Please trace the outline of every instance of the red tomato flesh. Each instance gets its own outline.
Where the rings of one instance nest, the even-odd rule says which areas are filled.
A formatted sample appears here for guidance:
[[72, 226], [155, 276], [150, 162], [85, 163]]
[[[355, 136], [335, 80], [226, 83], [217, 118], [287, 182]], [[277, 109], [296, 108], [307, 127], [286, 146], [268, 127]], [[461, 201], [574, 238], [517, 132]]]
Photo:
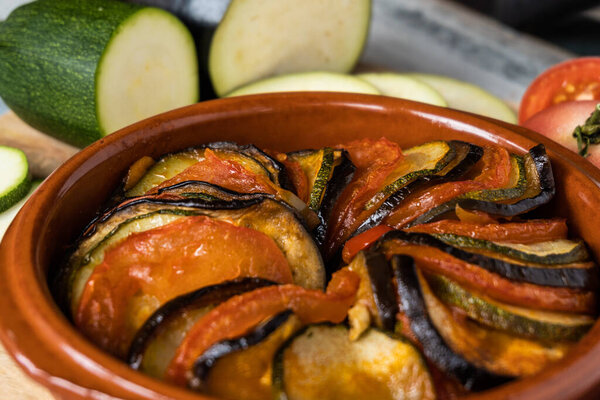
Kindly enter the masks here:
[[523, 97], [519, 111], [519, 123], [521, 124], [539, 112], [553, 105], [567, 101], [600, 100], [600, 57], [584, 57], [563, 62], [551, 67], [536, 78], [526, 91]]
[[111, 353], [123, 356], [137, 330], [150, 315], [163, 304], [177, 296], [200, 288], [240, 277], [257, 277], [281, 283], [292, 283], [292, 277], [287, 260], [273, 240], [262, 232], [201, 216], [184, 218], [151, 230], [133, 234], [107, 251], [101, 264], [97, 266], [87, 282], [75, 318], [75, 324], [96, 343]]
[[354, 303], [360, 280], [357, 274], [345, 268], [333, 274], [326, 292], [305, 289], [295, 285], [283, 285], [261, 288], [232, 298], [219, 305], [204, 316], [192, 327], [178, 348], [175, 355], [168, 368], [166, 375], [168, 380], [179, 385], [185, 385], [195, 360], [211, 346], [223, 340], [236, 338], [245, 334], [264, 320], [288, 309], [292, 310], [304, 324], [328, 321], [338, 323], [345, 319], [349, 308]]

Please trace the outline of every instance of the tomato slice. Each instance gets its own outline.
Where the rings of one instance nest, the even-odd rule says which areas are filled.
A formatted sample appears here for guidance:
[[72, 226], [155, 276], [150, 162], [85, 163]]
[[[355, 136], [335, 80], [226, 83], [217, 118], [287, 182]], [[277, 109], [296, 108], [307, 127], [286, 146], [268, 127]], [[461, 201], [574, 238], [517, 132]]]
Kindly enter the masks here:
[[358, 218], [367, 202], [372, 198], [381, 187], [387, 177], [403, 159], [400, 146], [384, 138], [378, 140], [364, 139], [337, 146], [348, 151], [350, 159], [356, 168], [352, 181], [347, 185], [333, 208], [328, 227], [325, 243], [325, 259], [331, 258], [344, 241], [352, 234], [360, 222]]
[[493, 217], [489, 214], [485, 212], [477, 210], [467, 210], [461, 207], [457, 204], [455, 208], [455, 213], [459, 220], [463, 222], [472, 223], [483, 225], [484, 224], [497, 223], [498, 221]]
[[390, 258], [393, 254], [404, 254], [412, 256], [419, 267], [426, 271], [443, 275], [476, 292], [483, 293], [496, 300], [519, 306], [549, 310], [591, 314], [595, 312], [596, 304], [596, 298], [593, 292], [567, 288], [541, 286], [524, 282], [515, 282], [488, 271], [482, 268], [451, 256], [443, 251], [429, 246], [416, 245], [397, 240], [386, 242], [385, 251]]
[[291, 159], [284, 153], [279, 153], [272, 151], [268, 151], [267, 153], [273, 156], [284, 165], [289, 178], [294, 186], [297, 196], [307, 204], [309, 200], [308, 178], [302, 169], [300, 163]]
[[124, 355], [136, 331], [159, 306], [177, 296], [202, 287], [241, 277], [257, 277], [281, 283], [292, 283], [292, 275], [286, 258], [274, 241], [262, 232], [201, 216], [184, 218], [151, 230], [133, 234], [106, 252], [103, 262], [96, 267], [86, 284], [75, 317], [75, 324], [97, 344], [116, 355]]
[[342, 254], [343, 260], [348, 263], [362, 250], [366, 249], [369, 247], [382, 236], [393, 229], [386, 225], [379, 225], [349, 239], [345, 244]]
[[195, 360], [211, 346], [223, 340], [236, 338], [245, 334], [264, 320], [288, 309], [292, 310], [304, 324], [328, 321], [338, 323], [345, 319], [350, 306], [354, 303], [360, 280], [357, 274], [345, 268], [333, 274], [326, 292], [305, 289], [295, 285], [281, 285], [262, 288], [232, 298], [219, 305], [204, 316], [192, 327], [178, 348], [175, 355], [168, 368], [166, 375], [168, 380], [179, 385], [185, 385]]
[[484, 147], [484, 154], [474, 169], [479, 173], [473, 179], [461, 181], [447, 182], [429, 188], [425, 188], [411, 195], [398, 207], [387, 216], [383, 222], [387, 225], [399, 229], [405, 226], [421, 215], [453, 199], [470, 191], [504, 187], [509, 183], [511, 168], [510, 154], [507, 150], [498, 146]]
[[408, 232], [413, 232], [437, 234], [449, 233], [478, 239], [501, 242], [528, 244], [561, 239], [567, 239], [567, 230], [566, 219], [552, 219], [548, 220], [531, 220], [520, 222], [480, 224], [476, 223], [451, 220], [443, 220], [427, 224], [418, 225], [404, 230]]
[[541, 74], [533, 81], [524, 94], [519, 111], [519, 123], [521, 124], [539, 112], [552, 105], [567, 101], [594, 100], [600, 100], [600, 57], [583, 57], [562, 62], [550, 68]]
[[243, 193], [259, 193], [276, 194], [277, 190], [272, 183], [267, 177], [258, 175], [251, 172], [235, 161], [220, 158], [211, 150], [207, 148], [204, 152], [204, 159], [192, 165], [172, 178], [165, 181], [156, 187], [150, 190], [147, 194], [157, 193], [159, 189], [190, 180], [204, 181], [210, 183], [235, 191]]

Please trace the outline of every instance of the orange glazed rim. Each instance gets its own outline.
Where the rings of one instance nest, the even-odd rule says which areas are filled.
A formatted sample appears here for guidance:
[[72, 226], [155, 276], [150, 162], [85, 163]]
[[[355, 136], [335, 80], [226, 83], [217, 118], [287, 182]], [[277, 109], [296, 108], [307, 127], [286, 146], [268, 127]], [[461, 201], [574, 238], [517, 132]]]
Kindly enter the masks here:
[[[7, 232], [0, 248], [0, 317], [0, 339], [8, 351], [28, 374], [63, 399], [203, 399], [207, 397], [154, 379], [131, 369], [127, 365], [99, 349], [80, 334], [58, 308], [51, 294], [49, 282], [57, 264], [77, 235], [116, 186], [130, 164], [144, 155], [156, 156], [191, 146], [218, 140], [230, 140], [283, 151], [338, 143], [363, 137], [387, 137], [405, 147], [434, 139], [460, 139], [480, 144], [496, 143], [521, 153], [538, 143], [544, 143], [551, 159], [557, 182], [557, 194], [550, 211], [568, 218], [570, 230], [587, 241], [596, 259], [600, 259], [600, 238], [596, 239], [593, 234], [600, 221], [591, 208], [600, 204], [600, 171], [583, 159], [542, 136], [520, 127], [444, 108], [381, 96], [333, 93], [277, 93], [214, 100], [196, 104], [159, 115], [134, 124], [96, 142], [75, 155], [51, 175], [40, 187], [23, 208]], [[596, 322], [592, 329], [565, 358], [536, 375], [484, 392], [467, 396], [473, 399], [513, 399], [532, 400], [597, 398], [600, 394], [600, 323]]]

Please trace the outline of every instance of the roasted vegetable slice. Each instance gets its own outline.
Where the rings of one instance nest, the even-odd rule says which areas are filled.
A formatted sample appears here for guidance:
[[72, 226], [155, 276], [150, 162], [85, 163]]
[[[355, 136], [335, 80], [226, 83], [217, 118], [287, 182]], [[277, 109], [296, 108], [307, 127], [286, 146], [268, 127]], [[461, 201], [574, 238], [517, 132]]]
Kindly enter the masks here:
[[218, 201], [216, 200], [229, 201], [250, 200], [264, 197], [275, 198], [275, 196], [265, 193], [242, 193], [230, 190], [208, 182], [200, 181], [185, 181], [159, 189], [157, 193], [159, 195], [166, 194], [177, 195], [186, 198], [198, 198], [207, 201]]
[[478, 190], [467, 193], [460, 197], [468, 199], [487, 201], [496, 202], [514, 199], [523, 196], [527, 188], [527, 176], [524, 158], [515, 154], [511, 154], [510, 158], [511, 164], [511, 169], [508, 183], [505, 187], [489, 189]]
[[[364, 307], [366, 308], [378, 327], [390, 332], [394, 330], [398, 308], [395, 290], [392, 281], [392, 271], [384, 255], [378, 252], [360, 252], [347, 267], [357, 273], [361, 278], [360, 284], [357, 296], [357, 301], [354, 307]], [[353, 317], [352, 311], [349, 316], [351, 328], [351, 339], [357, 338], [369, 325]], [[358, 318], [363, 317], [359, 313]]]
[[427, 305], [424, 299], [423, 291], [413, 259], [408, 256], [395, 256], [390, 260], [396, 277], [398, 290], [401, 303], [401, 309], [409, 318], [412, 331], [422, 345], [425, 356], [442, 371], [455, 377], [469, 390], [478, 391], [487, 389], [509, 381], [512, 377], [495, 374], [468, 361], [462, 354], [454, 351], [440, 334], [429, 316]]
[[262, 287], [272, 285], [272, 282], [255, 278], [244, 278], [239, 280], [227, 282], [202, 288], [187, 294], [182, 295], [164, 304], [150, 316], [136, 334], [128, 353], [127, 362], [131, 367], [158, 378], [163, 378], [166, 368], [173, 357], [177, 348], [187, 332], [194, 323], [215, 306], [236, 295]]
[[176, 200], [166, 200], [154, 197], [133, 200], [108, 212], [91, 225], [59, 277], [57, 287], [67, 309], [74, 311], [78, 306], [81, 293], [85, 284], [97, 265], [102, 262], [104, 252], [130, 234], [144, 231], [164, 225], [184, 216], [197, 215], [206, 215], [213, 219], [227, 221], [239, 226], [245, 226], [260, 231], [271, 237], [283, 252], [290, 266], [294, 282], [308, 288], [324, 288], [324, 266], [316, 245], [300, 221], [291, 209], [283, 204], [264, 197], [226, 202], [220, 201], [205, 202], [198, 199]]
[[167, 377], [171, 382], [181, 385], [187, 385], [195, 362], [208, 349], [215, 344], [224, 340], [234, 339], [243, 335], [266, 319], [289, 309], [305, 324], [328, 321], [338, 323], [345, 319], [349, 308], [353, 304], [359, 284], [359, 277], [353, 272], [343, 268], [333, 275], [326, 292], [305, 289], [295, 285], [281, 285], [259, 289], [233, 298], [221, 304], [204, 316], [192, 327], [179, 347], [167, 371]]
[[479, 249], [501, 254], [509, 258], [526, 262], [545, 264], [549, 265], [582, 262], [589, 260], [589, 254], [583, 241], [573, 241], [565, 239], [526, 244], [495, 242], [481, 239], [476, 239], [464, 236], [449, 234], [433, 234], [434, 237], [446, 243], [469, 251], [469, 249]]
[[447, 143], [452, 149], [448, 156], [454, 156], [448, 163], [444, 164], [445, 160], [441, 160], [441, 165], [436, 165], [436, 168], [429, 170], [417, 171], [417, 178], [405, 186], [399, 187], [399, 183], [403, 181], [403, 177], [394, 183], [398, 189], [380, 204], [378, 208], [363, 221], [353, 234], [353, 236], [361, 233], [379, 224], [400, 204], [410, 195], [417, 190], [422, 189], [440, 180], [451, 180], [461, 176], [471, 168], [478, 161], [482, 153], [482, 148], [470, 144], [458, 141], [452, 141]]
[[[478, 266], [501, 276], [512, 280], [546, 286], [588, 289], [594, 289], [598, 287], [598, 268], [594, 262], [579, 262], [567, 264], [553, 264], [552, 259], [543, 264], [530, 262], [521, 262], [505, 256], [501, 253], [485, 252], [480, 250], [464, 249], [441, 240], [432, 235], [399, 231], [393, 231], [384, 236], [389, 239], [393, 238], [415, 244], [433, 247], [443, 251], [450, 255], [467, 263]], [[476, 239], [465, 238], [470, 242]], [[511, 254], [516, 253], [512, 248]]]
[[545, 341], [577, 341], [589, 330], [595, 321], [592, 317], [585, 315], [551, 312], [513, 306], [501, 303], [482, 295], [473, 294], [454, 282], [440, 275], [430, 275], [427, 279], [433, 293], [446, 304], [460, 308], [471, 318], [487, 326], [508, 332], [517, 335]]
[[430, 374], [420, 353], [407, 341], [399, 337], [373, 329], [368, 330], [357, 341], [350, 341], [348, 329], [342, 325], [314, 325], [308, 327], [283, 346], [275, 357], [273, 372], [273, 390], [275, 399], [303, 400], [354, 399], [432, 399], [436, 397]]
[[219, 342], [206, 351], [196, 362], [194, 366], [194, 377], [190, 382], [190, 387], [200, 390], [205, 393], [222, 398], [241, 400], [259, 400], [271, 398], [271, 374], [273, 358], [279, 347], [303, 325], [291, 311], [287, 310], [265, 321], [248, 334], [236, 339]]
[[485, 293], [490, 297], [503, 302], [518, 306], [531, 307], [547, 310], [590, 314], [594, 314], [596, 310], [596, 292], [562, 287], [547, 287], [524, 282], [512, 281], [478, 266], [455, 257], [435, 247], [407, 242], [399, 238], [406, 234], [395, 231], [383, 236], [374, 248], [385, 253], [388, 258], [398, 254], [408, 255], [412, 256], [423, 270], [430, 273], [442, 275], [459, 283], [468, 289], [481, 293]]
[[429, 317], [433, 324], [450, 348], [459, 353], [475, 365], [497, 374], [519, 377], [532, 375], [542, 370], [549, 364], [562, 358], [570, 348], [571, 344], [561, 343], [544, 343], [514, 336], [498, 330], [486, 328], [465, 318], [455, 315], [434, 296], [423, 277], [419, 275], [419, 281]]

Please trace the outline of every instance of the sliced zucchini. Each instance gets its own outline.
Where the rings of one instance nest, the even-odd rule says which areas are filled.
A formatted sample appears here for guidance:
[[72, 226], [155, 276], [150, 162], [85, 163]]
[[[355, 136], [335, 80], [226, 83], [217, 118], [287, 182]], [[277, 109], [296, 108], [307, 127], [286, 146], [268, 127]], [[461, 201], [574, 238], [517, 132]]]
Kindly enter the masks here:
[[358, 78], [348, 75], [330, 72], [320, 72], [304, 72], [277, 76], [254, 82], [235, 90], [227, 95], [227, 97], [264, 93], [281, 92], [315, 91], [360, 93], [377, 95], [381, 93], [373, 86], [367, 82]]
[[441, 95], [431, 86], [417, 79], [411, 77], [405, 74], [392, 73], [388, 72], [380, 73], [363, 73], [356, 76], [367, 81], [377, 88], [383, 95], [405, 99], [434, 105], [444, 107], [448, 104]]
[[401, 304], [401, 311], [406, 314], [410, 322], [411, 329], [419, 341], [426, 357], [442, 371], [456, 378], [467, 390], [480, 391], [511, 381], [511, 377], [504, 374], [497, 374], [489, 371], [467, 360], [461, 353], [454, 350], [445, 340], [435, 326], [429, 314], [427, 305], [424, 299], [424, 290], [420, 283], [418, 273], [412, 258], [408, 256], [401, 256], [397, 255], [392, 257], [391, 263], [397, 282], [397, 289]]
[[213, 150], [218, 157], [236, 162], [243, 166], [246, 169], [258, 175], [267, 177], [277, 184], [275, 177], [261, 162], [245, 152], [243, 146], [238, 146], [232, 143], [222, 142], [216, 142], [197, 148], [190, 149], [166, 155], [160, 158], [132, 188], [125, 193], [125, 197], [130, 197], [141, 196], [165, 181], [174, 177], [189, 167], [204, 159], [204, 152], [207, 148]]
[[512, 280], [531, 283], [544, 286], [561, 287], [583, 289], [596, 289], [599, 284], [597, 265], [593, 262], [583, 263], [560, 264], [552, 265], [527, 262], [527, 263], [505, 257], [500, 253], [482, 252], [465, 249], [446, 243], [432, 235], [399, 231], [394, 231], [386, 234], [382, 240], [397, 239], [415, 244], [433, 247], [443, 251], [456, 258]]
[[513, 306], [496, 301], [485, 296], [471, 293], [456, 283], [440, 275], [428, 275], [427, 280], [434, 294], [443, 302], [448, 305], [458, 307], [463, 310], [471, 318], [484, 325], [516, 335], [544, 341], [577, 341], [591, 328], [595, 321], [591, 316], [574, 314], [544, 311], [528, 308]]
[[509, 258], [526, 262], [544, 264], [550, 265], [582, 262], [590, 260], [589, 254], [583, 241], [574, 241], [565, 239], [529, 244], [507, 243], [495, 242], [463, 236], [448, 234], [433, 234], [431, 235], [447, 244], [467, 250], [474, 249], [480, 249], [502, 254]]
[[[360, 284], [357, 295], [357, 304], [362, 304], [367, 307], [368, 311], [375, 321], [376, 326], [393, 333], [396, 322], [396, 316], [398, 312], [398, 304], [395, 291], [392, 280], [392, 271], [388, 262], [383, 254], [378, 252], [359, 252], [348, 266], [349, 269], [357, 273], [361, 278]], [[362, 333], [362, 329], [368, 327], [356, 322], [351, 315], [349, 317], [352, 337], [357, 337]]]
[[531, 149], [524, 157], [526, 187], [522, 195], [511, 199], [500, 199], [496, 201], [489, 201], [472, 198], [474, 193], [470, 193], [442, 204], [415, 218], [407, 227], [429, 222], [443, 214], [454, 210], [457, 205], [468, 210], [477, 210], [495, 215], [509, 217], [519, 215], [529, 211], [548, 202], [555, 196], [555, 184], [550, 162], [543, 145], [539, 144]]
[[97, 265], [102, 262], [105, 251], [133, 232], [139, 232], [155, 228], [187, 215], [205, 215], [212, 218], [255, 229], [271, 237], [284, 254], [290, 266], [293, 279], [296, 284], [310, 289], [323, 289], [325, 277], [324, 265], [317, 247], [310, 235], [293, 211], [286, 205], [268, 198], [260, 198], [227, 202], [219, 201], [206, 202], [199, 199], [175, 200], [163, 200], [150, 197], [131, 201], [122, 207], [118, 207], [102, 217], [89, 228], [60, 274], [56, 285], [58, 298], [62, 299], [63, 305], [70, 315], [77, 307], [85, 284]]
[[482, 190], [469, 192], [459, 198], [464, 198], [476, 200], [497, 202], [514, 199], [523, 196], [527, 187], [527, 178], [524, 159], [520, 156], [513, 154], [510, 155], [511, 167], [510, 178], [507, 186], [503, 188], [499, 188]]
[[130, 347], [126, 360], [131, 367], [157, 378], [163, 378], [167, 367], [174, 355], [176, 350], [188, 331], [200, 318], [217, 305], [233, 296], [262, 287], [274, 284], [271, 282], [255, 278], [245, 278], [202, 288], [193, 292], [178, 297], [164, 304], [149, 317], [144, 324], [137, 332]]
[[15, 148], [4, 146], [0, 146], [0, 160], [3, 167], [0, 173], [0, 212], [7, 210], [13, 206], [28, 194], [31, 186], [31, 178], [29, 170], [29, 166], [25, 154], [20, 150]]
[[189, 382], [190, 387], [208, 394], [221, 398], [241, 400], [258, 400], [270, 398], [271, 392], [271, 375], [273, 358], [279, 347], [302, 327], [302, 323], [291, 311], [287, 310], [269, 319], [258, 326], [251, 333], [239, 338], [220, 342], [210, 347], [195, 363], [193, 369], [194, 376]]
[[[468, 171], [481, 157], [484, 151], [481, 147], [459, 141], [452, 141], [448, 142], [432, 142], [406, 150], [405, 154], [411, 150], [412, 156], [416, 161], [428, 158], [419, 153], [419, 149], [424, 151], [430, 147], [436, 149], [435, 153], [439, 156], [437, 163], [433, 164], [434, 157], [429, 164], [430, 168], [413, 171], [413, 175], [402, 176], [390, 182], [366, 205], [371, 208], [378, 206], [359, 226], [355, 231], [352, 236], [359, 234], [379, 224], [405, 199], [416, 190], [423, 188], [426, 184], [444, 180], [456, 179]], [[447, 146], [448, 153], [442, 155], [443, 150]]]
[[273, 395], [275, 399], [302, 400], [353, 399], [435, 399], [435, 393], [430, 374], [420, 353], [406, 339], [374, 329], [367, 330], [357, 341], [349, 341], [348, 330], [344, 325], [314, 325], [308, 327], [290, 340], [280, 348], [273, 363]]
[[311, 0], [300, 3], [292, 0], [256, 0], [252, 2], [233, 0], [227, 10], [213, 37], [210, 48], [208, 64], [211, 79], [216, 92], [221, 97], [236, 88], [272, 75], [315, 70], [345, 72], [350, 71], [358, 59], [367, 38], [370, 16], [370, 0], [357, 0], [349, 2], [341, 2], [334, 0]]
[[428, 314], [433, 324], [450, 348], [464, 357], [472, 363], [493, 373], [508, 376], [520, 377], [533, 375], [543, 370], [548, 364], [560, 360], [568, 351], [572, 345], [567, 343], [540, 342], [511, 335], [502, 331], [486, 328], [475, 322], [454, 314], [435, 297], [424, 278], [419, 273], [419, 282]]
[[418, 73], [406, 74], [429, 85], [442, 95], [448, 104], [448, 107], [481, 115], [501, 120], [513, 124], [517, 122], [516, 114], [505, 102], [490, 93], [475, 85], [447, 77], [435, 75]]

